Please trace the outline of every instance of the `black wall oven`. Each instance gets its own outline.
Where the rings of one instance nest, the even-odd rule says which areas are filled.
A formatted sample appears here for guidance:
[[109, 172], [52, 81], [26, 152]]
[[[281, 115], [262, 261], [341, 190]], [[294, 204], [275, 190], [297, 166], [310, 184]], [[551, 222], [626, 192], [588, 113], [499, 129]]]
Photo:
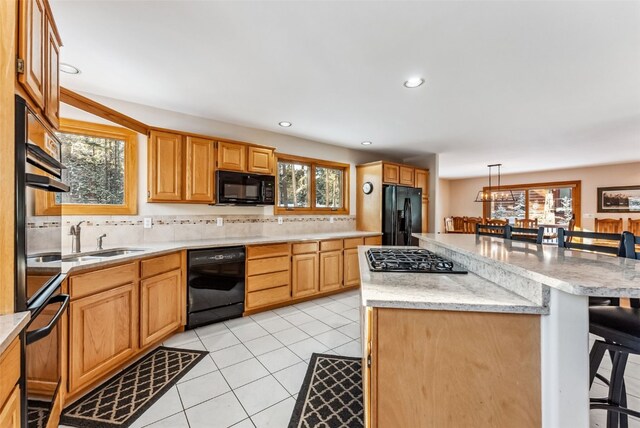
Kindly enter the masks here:
[[217, 190], [217, 204], [250, 205], [274, 205], [275, 197], [275, 177], [271, 176], [223, 171], [218, 171], [216, 176]]
[[23, 426], [44, 426], [60, 387], [61, 369], [60, 351], [61, 347], [61, 329], [58, 324], [69, 303], [69, 296], [62, 293], [62, 284], [65, 276], [62, 272], [61, 241], [61, 213], [47, 213], [47, 217], [40, 221], [41, 227], [35, 227], [36, 205], [45, 199], [55, 197], [55, 193], [68, 191], [69, 187], [62, 182], [61, 144], [54, 134], [27, 105], [22, 97], [16, 96], [15, 110], [16, 162], [16, 207], [15, 212], [16, 230], [15, 263], [16, 278], [15, 311], [31, 311], [31, 318], [23, 338], [23, 361], [21, 383], [23, 409], [22, 414]]

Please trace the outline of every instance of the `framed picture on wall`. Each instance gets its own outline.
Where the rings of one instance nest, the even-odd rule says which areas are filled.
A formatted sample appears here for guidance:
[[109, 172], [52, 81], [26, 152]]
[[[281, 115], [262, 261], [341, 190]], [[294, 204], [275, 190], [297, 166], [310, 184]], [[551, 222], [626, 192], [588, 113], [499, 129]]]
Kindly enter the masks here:
[[636, 186], [601, 187], [597, 189], [598, 197], [598, 205], [597, 209], [598, 213], [640, 213], [640, 185]]

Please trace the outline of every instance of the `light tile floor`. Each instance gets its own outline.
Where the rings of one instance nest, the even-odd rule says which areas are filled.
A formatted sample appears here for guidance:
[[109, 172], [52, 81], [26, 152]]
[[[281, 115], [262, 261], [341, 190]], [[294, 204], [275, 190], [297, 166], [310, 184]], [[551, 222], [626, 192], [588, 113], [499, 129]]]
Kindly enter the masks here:
[[[139, 418], [130, 428], [169, 428], [230, 427], [239, 428], [264, 427], [283, 428], [287, 426], [312, 352], [361, 357], [359, 310], [359, 291], [350, 291], [343, 293], [237, 319], [202, 327], [175, 335], [163, 343], [166, 346], [210, 351], [209, 355], [190, 371]], [[626, 377], [629, 407], [640, 410], [640, 356], [630, 356]], [[593, 410], [591, 414], [591, 428], [606, 427], [606, 412]], [[605, 397], [608, 389], [597, 379], [591, 391], [591, 397]], [[606, 357], [599, 372], [608, 377], [612, 365]], [[629, 428], [640, 428], [640, 419], [629, 418]]]
[[239, 428], [264, 427], [283, 428], [287, 426], [312, 353], [322, 353], [357, 357], [361, 356], [359, 312], [359, 291], [349, 291], [343, 293], [237, 319], [202, 327], [175, 335], [163, 343], [166, 346], [210, 351], [208, 355], [139, 418], [131, 427], [212, 428]]

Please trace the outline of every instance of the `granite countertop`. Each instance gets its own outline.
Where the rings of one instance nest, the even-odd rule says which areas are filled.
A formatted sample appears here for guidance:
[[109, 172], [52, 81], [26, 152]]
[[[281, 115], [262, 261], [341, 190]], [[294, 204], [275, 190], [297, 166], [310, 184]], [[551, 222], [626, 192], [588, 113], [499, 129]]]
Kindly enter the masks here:
[[[126, 245], [122, 244], [105, 247], [104, 250], [119, 248], [139, 249], [144, 250], [118, 256], [98, 258], [76, 262], [62, 262], [62, 273], [68, 273], [89, 268], [97, 268], [120, 263], [144, 257], [160, 255], [186, 249], [197, 249], [261, 244], [312, 241], [358, 237], [381, 236], [379, 232], [369, 232], [351, 231], [349, 232], [324, 233], [293, 235], [269, 236], [229, 237], [212, 239], [179, 241]], [[29, 268], [47, 267], [47, 263], [32, 263]], [[73, 256], [83, 255], [80, 253]]]
[[576, 295], [616, 297], [640, 297], [640, 261], [601, 254], [560, 248], [555, 245], [539, 245], [484, 236], [453, 234], [415, 234], [422, 242], [424, 247], [445, 256], [461, 256], [467, 261], [462, 263], [467, 268], [477, 272], [480, 267], [498, 270], [568, 293]]
[[30, 319], [30, 312], [26, 311], [17, 313], [4, 315], [0, 315], [0, 355], [2, 354], [27, 324]]
[[370, 272], [365, 252], [370, 246], [359, 247], [359, 263], [361, 279], [361, 292], [363, 306], [376, 307], [462, 311], [518, 313], [531, 314], [548, 314], [547, 304], [538, 304], [479, 276], [471, 272], [467, 274], [443, 274], [388, 272]]

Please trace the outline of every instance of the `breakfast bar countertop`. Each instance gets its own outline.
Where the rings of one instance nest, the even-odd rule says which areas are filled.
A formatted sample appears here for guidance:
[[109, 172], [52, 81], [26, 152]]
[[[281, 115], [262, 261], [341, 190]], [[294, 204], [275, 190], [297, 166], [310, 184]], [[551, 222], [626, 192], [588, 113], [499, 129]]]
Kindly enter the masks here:
[[28, 310], [23, 312], [13, 313], [12, 314], [0, 315], [0, 354], [2, 354], [28, 323], [30, 319], [30, 313]]
[[479, 276], [472, 272], [465, 274], [393, 272], [372, 272], [369, 268], [366, 252], [371, 246], [360, 246], [359, 253], [362, 305], [369, 307], [442, 310], [455, 311], [496, 312], [534, 314], [548, 314], [548, 307], [545, 303], [539, 304]]
[[460, 263], [470, 270], [477, 273], [491, 271], [492, 275], [483, 275], [491, 280], [493, 275], [515, 275], [525, 280], [538, 283], [570, 294], [583, 296], [624, 297], [640, 297], [640, 261], [603, 254], [560, 248], [556, 245], [541, 245], [482, 236], [459, 234], [414, 234], [421, 242], [421, 246]]

